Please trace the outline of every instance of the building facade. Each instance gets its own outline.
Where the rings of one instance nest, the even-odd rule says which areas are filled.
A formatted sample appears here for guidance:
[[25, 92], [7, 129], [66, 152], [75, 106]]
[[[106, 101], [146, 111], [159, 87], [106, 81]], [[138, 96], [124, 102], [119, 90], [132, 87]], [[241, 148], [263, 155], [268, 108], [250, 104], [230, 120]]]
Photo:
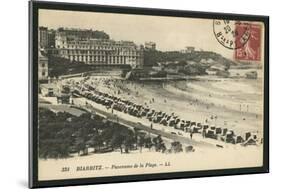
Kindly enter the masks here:
[[143, 66], [143, 52], [144, 48], [130, 41], [116, 41], [106, 38], [102, 38], [98, 39], [93, 37], [93, 32], [95, 31], [90, 30], [72, 29], [60, 28], [56, 31], [55, 42], [55, 48], [57, 52], [57, 56], [62, 57], [68, 59], [73, 62], [83, 62], [87, 64], [93, 64], [106, 65], [104, 64], [113, 65], [130, 65], [134, 68], [141, 67]]
[[195, 51], [195, 47], [190, 46], [186, 46], [184, 50], [182, 50], [182, 53], [193, 53]]
[[48, 28], [46, 27], [39, 27], [38, 32], [38, 36], [39, 48], [46, 48], [48, 45]]
[[39, 48], [41, 49], [54, 48], [55, 46], [55, 41], [56, 31], [51, 29], [50, 31], [47, 27], [39, 27], [38, 30], [38, 34]]
[[42, 55], [42, 54], [39, 50], [38, 55], [38, 79], [41, 80], [48, 80], [48, 57]]
[[145, 49], [150, 50], [156, 50], [156, 43], [154, 42], [145, 42]]
[[48, 35], [47, 38], [48, 36], [47, 43], [47, 48], [55, 48], [55, 44], [56, 30], [50, 29], [52, 30], [48, 30]]

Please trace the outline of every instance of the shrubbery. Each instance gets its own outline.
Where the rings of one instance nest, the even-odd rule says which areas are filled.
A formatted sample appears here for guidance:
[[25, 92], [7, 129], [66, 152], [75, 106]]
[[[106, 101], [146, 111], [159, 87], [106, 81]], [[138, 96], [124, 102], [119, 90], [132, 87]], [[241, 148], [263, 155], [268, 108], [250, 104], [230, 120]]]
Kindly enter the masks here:
[[120, 124], [113, 122], [111, 122], [100, 116], [86, 113], [78, 117], [72, 115], [68, 113], [60, 113], [56, 114], [47, 109], [39, 108], [39, 157], [44, 159], [51, 158], [65, 158], [70, 157], [71, 153], [77, 153], [80, 155], [88, 155], [88, 148], [94, 148], [96, 153], [108, 152], [109, 151], [118, 150], [122, 153], [129, 153], [130, 150], [135, 150], [140, 147], [140, 153], [143, 147], [150, 148], [155, 145], [156, 151], [164, 151], [166, 148], [160, 135], [153, 139], [144, 136], [143, 134], [136, 130], [132, 130]]

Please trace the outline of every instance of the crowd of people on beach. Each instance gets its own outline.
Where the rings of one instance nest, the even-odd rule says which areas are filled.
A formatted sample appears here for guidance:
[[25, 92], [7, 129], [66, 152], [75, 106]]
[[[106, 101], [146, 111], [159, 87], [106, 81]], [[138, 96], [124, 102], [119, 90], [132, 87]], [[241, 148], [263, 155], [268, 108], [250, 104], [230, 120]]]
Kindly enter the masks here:
[[[74, 87], [73, 94], [76, 95], [81, 96], [97, 103], [103, 105], [108, 109], [111, 109], [112, 114], [114, 110], [128, 114], [136, 117], [148, 119], [151, 123], [151, 127], [153, 130], [153, 124], [159, 124], [163, 126], [176, 128], [175, 129], [190, 133], [191, 140], [194, 133], [201, 134], [203, 138], [210, 138], [220, 140], [229, 143], [238, 144], [238, 143], [246, 145], [253, 144], [257, 144], [257, 136], [249, 132], [245, 133], [245, 137], [234, 134], [234, 131], [205, 123], [195, 122], [196, 121], [182, 119], [174, 113], [169, 114], [163, 111], [158, 111], [154, 109], [150, 108], [145, 104], [145, 105], [138, 104], [126, 99], [120, 97], [120, 93], [124, 91], [129, 91], [128, 87], [123, 89], [121, 87], [127, 87], [122, 85], [123, 81], [117, 81], [121, 83], [117, 83], [112, 79], [95, 79], [94, 81], [89, 77], [87, 77], [73, 85]], [[105, 86], [109, 89], [111, 89], [111, 94], [107, 91], [101, 91], [103, 86]], [[115, 90], [119, 87], [121, 90]], [[151, 102], [155, 101], [151, 98]], [[131, 94], [126, 94], [129, 96]]]

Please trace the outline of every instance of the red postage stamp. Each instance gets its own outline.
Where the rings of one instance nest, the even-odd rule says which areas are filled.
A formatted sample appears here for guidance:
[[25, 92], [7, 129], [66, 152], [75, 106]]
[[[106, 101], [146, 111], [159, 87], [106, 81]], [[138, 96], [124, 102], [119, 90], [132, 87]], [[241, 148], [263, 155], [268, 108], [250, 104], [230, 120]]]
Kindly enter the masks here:
[[[250, 35], [247, 37], [246, 36], [247, 41], [240, 40], [243, 38], [236, 38], [235, 44], [242, 47], [239, 48], [236, 48], [234, 52], [234, 56], [236, 60], [255, 61], [260, 61], [261, 57], [261, 26], [256, 24], [248, 24], [247, 26], [247, 30], [246, 35]], [[245, 24], [236, 24], [236, 31], [239, 32], [240, 32], [245, 29]], [[243, 45], [239, 45], [240, 43], [244, 43]]]

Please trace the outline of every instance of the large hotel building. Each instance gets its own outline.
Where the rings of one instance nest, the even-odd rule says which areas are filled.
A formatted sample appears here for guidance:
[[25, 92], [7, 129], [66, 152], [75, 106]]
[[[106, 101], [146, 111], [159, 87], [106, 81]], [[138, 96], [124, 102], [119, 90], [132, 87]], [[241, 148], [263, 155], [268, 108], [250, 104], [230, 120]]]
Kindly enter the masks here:
[[[131, 65], [132, 69], [133, 68], [143, 67], [144, 51], [144, 47], [136, 45], [134, 42], [128, 41], [115, 41], [109, 38], [109, 36], [98, 37], [94, 33], [98, 31], [79, 29], [58, 28], [55, 32], [55, 47], [45, 46], [47, 44], [52, 44], [52, 41], [39, 41], [39, 44], [44, 44], [45, 49], [50, 49], [53, 55], [68, 59], [73, 62], [83, 62], [87, 64], [106, 65]], [[51, 34], [46, 28], [40, 27], [39, 30], [39, 40], [50, 40], [54, 39], [50, 37], [42, 37], [41, 35], [47, 36]]]

